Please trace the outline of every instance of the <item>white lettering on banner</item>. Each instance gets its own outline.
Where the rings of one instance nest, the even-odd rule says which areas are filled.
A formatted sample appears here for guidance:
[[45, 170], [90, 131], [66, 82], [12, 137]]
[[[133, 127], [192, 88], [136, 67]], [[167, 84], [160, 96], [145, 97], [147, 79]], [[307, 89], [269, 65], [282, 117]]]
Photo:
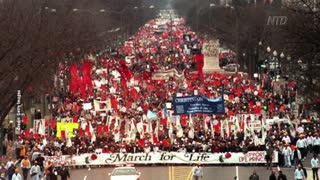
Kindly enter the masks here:
[[17, 96], [16, 111], [16, 134], [20, 134], [21, 132], [21, 106], [22, 108], [21, 98], [22, 94], [21, 96], [21, 90], [18, 90], [17, 92]]
[[[229, 164], [237, 164], [260, 163], [266, 163], [265, 158], [265, 151], [251, 151], [247, 153], [189, 153], [167, 152], [136, 153], [135, 154], [129, 153], [124, 154], [120, 153], [104, 154], [105, 153], [97, 154], [82, 154], [78, 156], [45, 156], [46, 161], [51, 160], [57, 167], [63, 162], [67, 165], [71, 166], [72, 165], [78, 166], [87, 165], [119, 165], [128, 163], [129, 164], [188, 164], [201, 162], [199, 163], [204, 164], [218, 164], [222, 163]], [[273, 160], [274, 164], [278, 162], [278, 154], [274, 153]]]

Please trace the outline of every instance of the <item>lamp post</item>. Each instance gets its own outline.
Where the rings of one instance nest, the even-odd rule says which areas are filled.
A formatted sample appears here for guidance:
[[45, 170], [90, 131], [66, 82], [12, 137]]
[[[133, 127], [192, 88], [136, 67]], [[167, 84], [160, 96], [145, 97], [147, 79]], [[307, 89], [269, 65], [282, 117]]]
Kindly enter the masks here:
[[289, 55], [287, 55], [287, 58], [286, 58], [288, 66], [287, 65], [286, 70], [287, 78], [290, 79], [289, 74], [290, 74], [289, 71], [290, 71], [292, 66], [291, 65], [291, 56]]
[[269, 45], [266, 50], [267, 50], [268, 53], [271, 52], [271, 49]]
[[266, 49], [267, 53], [267, 58], [266, 56], [265, 62], [267, 70], [268, 76], [272, 77], [270, 78], [273, 79], [274, 68], [273, 59], [275, 58], [272, 58], [270, 52], [271, 54], [271, 49], [269, 45]]
[[278, 77], [278, 65], [279, 67], [278, 63], [279, 61], [278, 57], [278, 53], [275, 49], [272, 54], [273, 54], [273, 58], [272, 59], [274, 71], [273, 70], [273, 75], [276, 81], [277, 81]]
[[260, 53], [262, 45], [262, 41], [259, 41], [258, 44], [256, 58], [255, 64], [254, 68], [255, 66], [255, 72], [253, 73], [257, 73], [260, 75], [258, 75], [260, 78], [261, 74], [261, 69], [260, 64], [261, 66]]
[[242, 53], [242, 61], [245, 62], [245, 59], [246, 53]]

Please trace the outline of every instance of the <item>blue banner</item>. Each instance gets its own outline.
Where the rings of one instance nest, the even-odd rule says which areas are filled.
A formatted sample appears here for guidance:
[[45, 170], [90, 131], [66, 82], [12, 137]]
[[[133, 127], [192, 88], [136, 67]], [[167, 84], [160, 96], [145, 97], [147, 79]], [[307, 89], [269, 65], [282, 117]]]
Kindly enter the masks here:
[[173, 100], [174, 115], [191, 114], [199, 113], [208, 114], [225, 114], [224, 101], [223, 97], [220, 97], [213, 99], [201, 96], [187, 96], [185, 97], [174, 97]]

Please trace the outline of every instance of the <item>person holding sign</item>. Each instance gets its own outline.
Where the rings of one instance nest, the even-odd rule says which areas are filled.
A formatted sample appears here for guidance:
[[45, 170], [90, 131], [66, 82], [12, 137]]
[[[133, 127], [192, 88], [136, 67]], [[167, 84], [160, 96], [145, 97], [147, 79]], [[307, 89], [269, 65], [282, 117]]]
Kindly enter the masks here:
[[200, 168], [200, 163], [198, 163], [193, 169], [192, 171], [193, 177], [194, 180], [201, 180], [199, 179], [203, 177], [203, 170], [201, 166]]

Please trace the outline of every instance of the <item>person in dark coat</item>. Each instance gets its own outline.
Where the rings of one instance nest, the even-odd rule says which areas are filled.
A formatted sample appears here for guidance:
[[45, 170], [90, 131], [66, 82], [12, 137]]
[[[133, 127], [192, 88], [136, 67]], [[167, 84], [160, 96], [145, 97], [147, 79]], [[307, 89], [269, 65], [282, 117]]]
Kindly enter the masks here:
[[65, 166], [64, 162], [63, 164], [62, 162], [61, 167], [59, 170], [59, 175], [61, 176], [61, 180], [68, 180], [70, 177], [69, 169], [66, 167]]
[[276, 174], [274, 170], [272, 170], [270, 177], [269, 175], [269, 180], [277, 180], [277, 178], [275, 174]]
[[249, 180], [259, 180], [259, 176], [257, 175], [255, 169], [252, 174], [249, 178]]
[[8, 180], [12, 180], [12, 177], [15, 172], [16, 167], [14, 163], [12, 163], [10, 167], [8, 169]]
[[53, 167], [52, 173], [53, 172], [50, 176], [50, 180], [58, 180], [58, 171], [57, 167]]
[[38, 163], [38, 164], [40, 167], [41, 171], [44, 171], [44, 163], [45, 159], [44, 158], [40, 153], [36, 159], [35, 159]]
[[277, 179], [278, 180], [287, 180], [287, 178], [285, 174], [284, 175], [282, 171], [279, 171], [279, 175]]
[[305, 169], [302, 163], [299, 163], [298, 166], [300, 165], [302, 170], [303, 170], [306, 180], [307, 178], [307, 172], [306, 167]]

